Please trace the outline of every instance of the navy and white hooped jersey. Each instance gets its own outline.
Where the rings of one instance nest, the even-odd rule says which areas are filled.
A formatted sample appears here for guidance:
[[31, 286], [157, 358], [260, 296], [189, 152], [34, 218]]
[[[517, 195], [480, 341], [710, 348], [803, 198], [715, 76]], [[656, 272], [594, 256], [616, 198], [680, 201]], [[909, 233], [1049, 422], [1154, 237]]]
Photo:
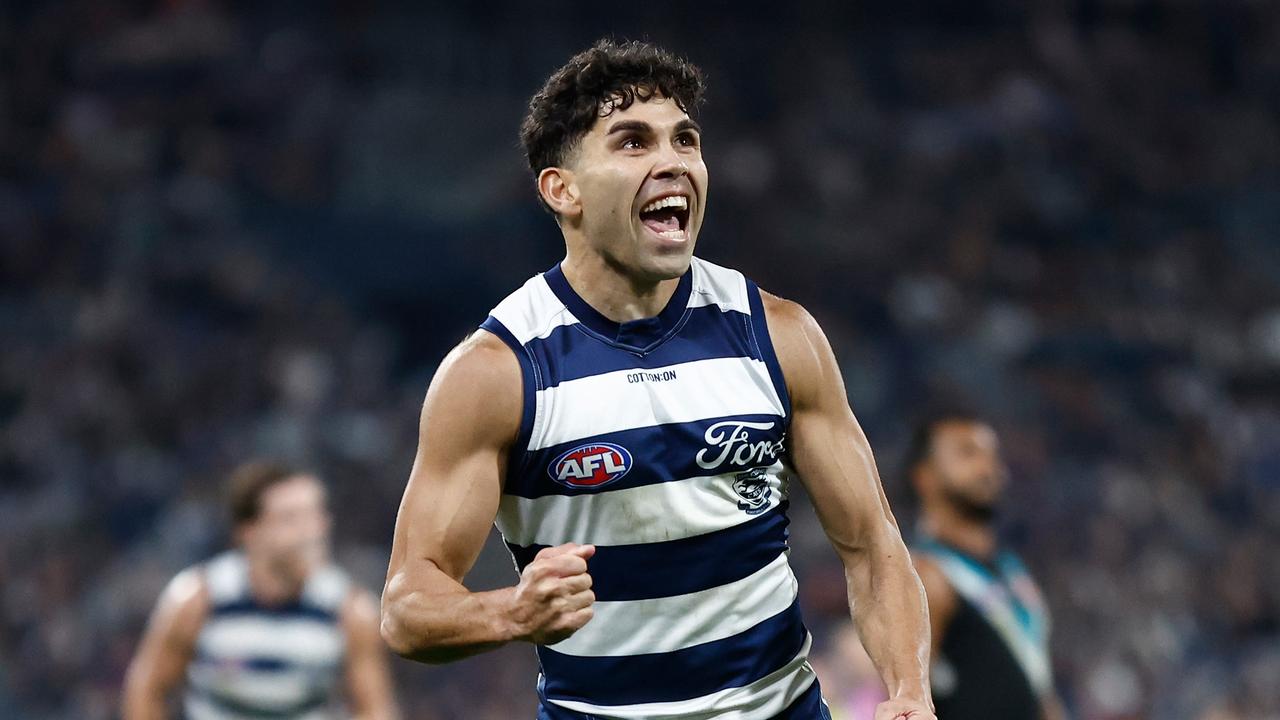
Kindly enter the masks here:
[[335, 689], [342, 674], [347, 641], [341, 624], [341, 608], [351, 588], [344, 572], [331, 566], [311, 575], [299, 600], [282, 606], [265, 607], [255, 602], [250, 591], [247, 562], [241, 553], [232, 551], [213, 558], [202, 567], [210, 598], [210, 612], [199, 633], [194, 656], [188, 668], [184, 710], [188, 720], [221, 720], [260, 717], [318, 720], [336, 717]]
[[657, 317], [619, 324], [606, 319], [575, 293], [558, 266], [532, 279], [496, 307], [482, 326], [505, 341], [520, 359], [524, 381], [524, 407], [520, 438], [511, 457], [496, 523], [521, 570], [543, 548], [569, 542], [596, 544], [589, 566], [596, 598], [593, 620], [566, 640], [539, 648], [541, 701], [578, 713], [619, 718], [711, 717], [726, 714], [744, 720], [777, 716], [815, 683], [807, 658], [811, 640], [798, 612], [796, 580], [788, 563], [786, 434], [790, 413], [786, 387], [769, 338], [758, 288], [739, 273], [695, 258], [666, 308]]

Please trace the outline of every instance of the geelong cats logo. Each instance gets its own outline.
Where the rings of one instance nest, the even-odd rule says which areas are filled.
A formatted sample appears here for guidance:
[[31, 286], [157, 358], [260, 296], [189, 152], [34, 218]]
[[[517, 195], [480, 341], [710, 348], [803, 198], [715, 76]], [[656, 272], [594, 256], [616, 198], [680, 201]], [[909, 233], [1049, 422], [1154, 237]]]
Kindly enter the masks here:
[[736, 474], [732, 487], [740, 499], [737, 506], [749, 515], [756, 515], [766, 511], [772, 491], [764, 468], [754, 468], [747, 471]]
[[628, 450], [619, 445], [608, 443], [593, 443], [576, 447], [562, 454], [552, 461], [547, 468], [548, 475], [559, 483], [575, 488], [589, 488], [598, 487], [619, 479], [629, 471], [632, 465], [632, 457]]

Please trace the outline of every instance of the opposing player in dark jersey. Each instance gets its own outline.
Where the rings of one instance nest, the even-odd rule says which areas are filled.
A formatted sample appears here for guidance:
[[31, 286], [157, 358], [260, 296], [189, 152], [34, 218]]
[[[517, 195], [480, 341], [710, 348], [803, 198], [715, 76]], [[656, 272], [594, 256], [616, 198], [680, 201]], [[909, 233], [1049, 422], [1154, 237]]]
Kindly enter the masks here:
[[[788, 481], [796, 471], [845, 567], [854, 619], [889, 694], [876, 720], [932, 720], [927, 673], [928, 629], [924, 595], [880, 486], [871, 451], [848, 405], [838, 366], [821, 328], [801, 306], [763, 292], [739, 273], [693, 257], [709, 196], [701, 128], [691, 115], [704, 93], [701, 72], [680, 58], [646, 44], [601, 42], [557, 71], [531, 101], [521, 134], [541, 201], [554, 215], [567, 244], [565, 260], [515, 291], [441, 364], [423, 404], [419, 449], [400, 510], [383, 604], [382, 635], [398, 654], [428, 662], [448, 662], [518, 640], [536, 644], [541, 668], [539, 718], [734, 718], [744, 720], [828, 717], [807, 655], [811, 639], [800, 617], [786, 543]], [[496, 518], [521, 572], [517, 586], [477, 594], [462, 584]]]
[[237, 548], [179, 573], [164, 591], [127, 674], [123, 703], [124, 720], [155, 720], [170, 717], [169, 702], [180, 687], [185, 691], [182, 716], [190, 720], [230, 720], [244, 718], [319, 720], [353, 717], [362, 720], [393, 720], [397, 715], [390, 679], [388, 656], [378, 636], [377, 600], [369, 592], [353, 584], [345, 573], [329, 562], [329, 520], [323, 487], [317, 477], [276, 464], [254, 462], [240, 467], [231, 477], [229, 497]]
[[912, 553], [928, 596], [932, 635], [932, 686], [938, 715], [947, 720], [1056, 720], [1063, 716], [1053, 688], [1048, 648], [1049, 618], [1042, 596], [1020, 559], [999, 541], [993, 520], [1007, 477], [994, 429], [985, 422], [965, 414], [943, 414], [921, 424], [914, 436], [906, 465], [910, 482], [920, 502], [920, 535]]

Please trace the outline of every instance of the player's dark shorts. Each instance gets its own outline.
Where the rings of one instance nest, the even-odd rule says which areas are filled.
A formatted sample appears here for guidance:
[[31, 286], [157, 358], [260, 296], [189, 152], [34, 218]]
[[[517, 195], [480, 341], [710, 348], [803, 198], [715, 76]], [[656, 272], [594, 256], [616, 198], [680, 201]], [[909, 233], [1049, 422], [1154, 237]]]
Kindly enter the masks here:
[[[779, 715], [775, 716], [772, 720], [831, 720], [830, 712], [822, 698], [819, 684], [815, 681], [809, 689]], [[583, 714], [546, 702], [540, 703], [537, 720], [599, 720], [598, 716]]]

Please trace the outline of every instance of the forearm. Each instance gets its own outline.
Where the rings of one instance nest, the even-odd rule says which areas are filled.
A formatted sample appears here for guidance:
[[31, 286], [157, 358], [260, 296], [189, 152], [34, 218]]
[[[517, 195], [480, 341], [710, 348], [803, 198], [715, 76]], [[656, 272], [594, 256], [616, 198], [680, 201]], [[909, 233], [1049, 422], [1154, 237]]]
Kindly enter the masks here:
[[122, 710], [122, 720], [166, 720], [169, 716], [166, 697], [166, 693], [152, 683], [144, 683], [130, 680], [126, 682], [123, 695]]
[[385, 706], [358, 711], [352, 716], [352, 720], [397, 720], [400, 716], [398, 711], [394, 703], [389, 703]]
[[932, 707], [928, 676], [930, 636], [927, 603], [922, 585], [910, 561], [908, 553], [896, 530], [886, 532], [877, 544], [844, 554], [850, 609], [864, 646], [881, 675], [890, 697], [918, 700]]
[[471, 592], [437, 570], [439, 576], [428, 583], [415, 583], [416, 587], [409, 587], [408, 582], [398, 578], [389, 584], [383, 600], [381, 635], [392, 651], [403, 657], [425, 663], [447, 663], [497, 648], [517, 638], [509, 611], [514, 588], [483, 592]]

